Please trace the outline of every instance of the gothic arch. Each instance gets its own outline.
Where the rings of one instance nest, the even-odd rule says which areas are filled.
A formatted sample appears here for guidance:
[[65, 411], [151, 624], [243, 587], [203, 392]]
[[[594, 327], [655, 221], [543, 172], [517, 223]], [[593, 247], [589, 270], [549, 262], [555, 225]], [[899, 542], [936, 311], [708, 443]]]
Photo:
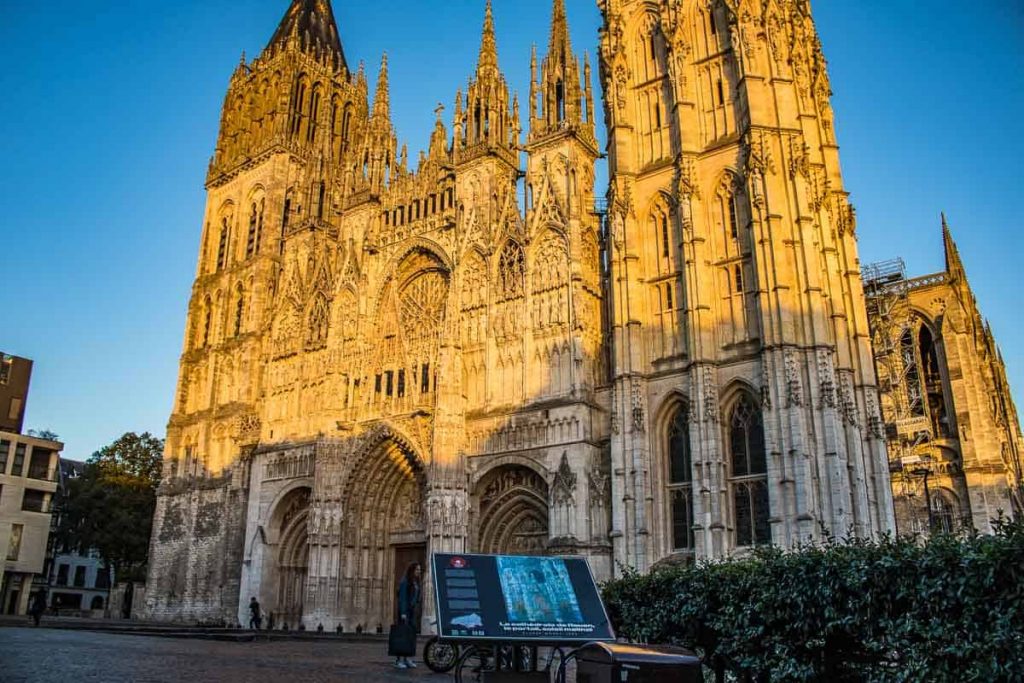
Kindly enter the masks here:
[[308, 480], [288, 487], [279, 494], [270, 508], [271, 512], [267, 522], [270, 557], [270, 565], [266, 567], [261, 582], [262, 601], [268, 612], [274, 612], [276, 623], [286, 623], [293, 628], [301, 621], [308, 568], [308, 530], [307, 523], [312, 484]]
[[350, 628], [361, 623], [365, 629], [390, 622], [393, 611], [394, 588], [392, 582], [395, 543], [425, 542], [424, 497], [426, 474], [423, 461], [410, 439], [390, 425], [379, 425], [365, 438], [364, 445], [354, 456], [355, 465], [346, 478], [340, 503], [342, 512], [341, 541], [342, 610], [350, 621]]
[[759, 396], [759, 389], [751, 381], [744, 377], [734, 377], [727, 382], [720, 392], [720, 403], [723, 416], [727, 415], [737, 401], [741, 399], [745, 394], [754, 397]]
[[736, 547], [766, 544], [771, 542], [771, 532], [769, 523], [770, 507], [768, 484], [768, 455], [763, 413], [757, 393], [749, 390], [745, 382], [737, 379], [730, 384], [722, 402], [724, 419], [722, 424], [725, 461], [731, 502], [730, 509]]
[[471, 475], [470, 488], [475, 489], [483, 479], [496, 470], [503, 467], [516, 466], [531, 470], [539, 476], [546, 482], [550, 482], [553, 475], [543, 463], [534, 458], [516, 453], [509, 453], [495, 458], [487, 458], [485, 464], [478, 470]]
[[481, 477], [474, 489], [477, 507], [479, 513], [478, 552], [496, 554], [544, 554], [549, 536], [548, 482], [532, 468], [519, 464], [507, 464], [489, 470], [486, 476]]
[[660, 518], [665, 531], [661, 536], [664, 540], [664, 548], [669, 553], [677, 552], [691, 553], [695, 550], [696, 541], [693, 527], [695, 523], [693, 485], [697, 479], [692, 452], [690, 429], [690, 401], [681, 391], [673, 390], [662, 401], [655, 414], [652, 446], [658, 459], [658, 480], [661, 484], [658, 488]]
[[277, 534], [280, 530], [273, 528], [275, 524], [279, 525], [281, 520], [277, 517], [283, 509], [282, 502], [291, 494], [297, 490], [305, 488], [311, 490], [313, 486], [313, 480], [310, 478], [299, 478], [291, 481], [281, 488], [275, 496], [270, 504], [267, 508], [267, 515], [262, 525], [269, 542], [276, 543], [279, 541]]
[[454, 264], [442, 246], [436, 242], [423, 236], [417, 236], [405, 240], [400, 249], [389, 260], [383, 272], [387, 274], [385, 281], [393, 278], [411, 253], [416, 252], [425, 253], [437, 260], [441, 267], [450, 274], [454, 269]]

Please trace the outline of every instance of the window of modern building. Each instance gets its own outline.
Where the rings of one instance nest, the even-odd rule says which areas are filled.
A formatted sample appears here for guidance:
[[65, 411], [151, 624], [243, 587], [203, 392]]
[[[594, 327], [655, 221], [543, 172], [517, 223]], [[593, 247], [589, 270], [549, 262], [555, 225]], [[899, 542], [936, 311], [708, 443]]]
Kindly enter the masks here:
[[15, 449], [11, 472], [11, 476], [22, 476], [24, 467], [26, 444], [22, 443], [17, 443]]
[[19, 397], [15, 397], [10, 400], [8, 418], [12, 420], [17, 420], [21, 415], [23, 403], [23, 399]]
[[10, 440], [0, 440], [0, 474], [6, 474], [10, 450]]
[[56, 582], [58, 586], [66, 586], [68, 582], [69, 570], [69, 565], [63, 563], [58, 566], [57, 577]]
[[51, 449], [44, 448], [37, 446], [33, 446], [29, 463], [29, 467], [27, 476], [32, 479], [49, 480], [50, 476], [49, 472], [51, 459], [53, 452]]
[[25, 489], [23, 495], [22, 510], [30, 512], [46, 512], [46, 492], [32, 489]]
[[24, 527], [22, 524], [12, 524], [11, 529], [10, 539], [8, 547], [7, 560], [12, 561], [17, 561], [19, 557]]
[[74, 585], [76, 587], [85, 587], [86, 575], [86, 566], [75, 566]]
[[13, 357], [4, 353], [0, 358], [0, 385], [5, 385], [9, 383], [13, 365]]

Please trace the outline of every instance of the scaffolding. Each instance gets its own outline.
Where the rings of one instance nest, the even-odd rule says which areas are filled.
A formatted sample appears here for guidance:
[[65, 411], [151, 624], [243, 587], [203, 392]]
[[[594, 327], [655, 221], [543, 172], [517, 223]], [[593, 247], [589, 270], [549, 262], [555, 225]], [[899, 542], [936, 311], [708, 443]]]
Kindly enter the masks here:
[[866, 265], [862, 271], [869, 324], [871, 330], [874, 358], [879, 387], [883, 420], [886, 426], [886, 438], [890, 445], [890, 459], [910, 457], [916, 447], [931, 438], [931, 427], [926, 416], [921, 372], [917, 358], [916, 341], [908, 294], [912, 283], [906, 279], [905, 264], [901, 258]]
[[[880, 405], [884, 422], [891, 475], [903, 496], [896, 496], [911, 505], [927, 486], [927, 477], [932, 474], [931, 456], [921, 454], [920, 446], [931, 440], [931, 427], [925, 411], [920, 370], [918, 366], [913, 320], [909, 298], [912, 282], [907, 280], [905, 263], [901, 258], [866, 265], [862, 270], [867, 311], [879, 390]], [[915, 519], [912, 531], [924, 531], [924, 524]]]

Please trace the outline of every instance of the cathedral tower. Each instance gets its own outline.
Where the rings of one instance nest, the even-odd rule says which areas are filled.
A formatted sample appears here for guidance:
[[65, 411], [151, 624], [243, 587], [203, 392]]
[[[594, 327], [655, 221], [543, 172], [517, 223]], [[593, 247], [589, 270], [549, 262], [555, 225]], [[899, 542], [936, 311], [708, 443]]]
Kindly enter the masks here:
[[980, 312], [957, 247], [943, 215], [942, 236], [945, 249], [945, 268], [940, 272], [907, 279], [900, 259], [865, 266], [864, 277], [890, 464], [898, 533], [909, 534], [972, 528], [991, 534], [993, 521], [1001, 515], [1019, 518], [1024, 512], [1024, 441], [1001, 355], [990, 328]]
[[[556, 1], [543, 75], [534, 79], [528, 147], [523, 152], [519, 105], [499, 67], [494, 11], [486, 2], [478, 62], [466, 90], [456, 97], [451, 135], [439, 107], [428, 149], [411, 160], [391, 120], [388, 59], [384, 55], [371, 98], [363, 66], [350, 72], [328, 1], [294, 0], [260, 57], [238, 65], [229, 84], [217, 145], [208, 176], [205, 225], [174, 409], [168, 425], [165, 473], [154, 521], [147, 612], [153, 619], [243, 619], [248, 598], [255, 595], [280, 624], [371, 629], [390, 621], [395, 577], [430, 551], [587, 554], [601, 577], [611, 575], [609, 459], [603, 395], [606, 391], [598, 223], [592, 207], [596, 147], [589, 75], [571, 52], [564, 6]], [[527, 207], [519, 201], [525, 175], [532, 187]]]
[[709, 2], [602, 0], [601, 66], [609, 140], [609, 228], [612, 295], [614, 497], [626, 502], [615, 515], [616, 560], [643, 568], [662, 557], [716, 557], [769, 541], [785, 546], [829, 534], [868, 536], [893, 529], [884, 441], [871, 425], [878, 422], [878, 400], [856, 250], [854, 213], [842, 185], [825, 62], [806, 0], [713, 0]]

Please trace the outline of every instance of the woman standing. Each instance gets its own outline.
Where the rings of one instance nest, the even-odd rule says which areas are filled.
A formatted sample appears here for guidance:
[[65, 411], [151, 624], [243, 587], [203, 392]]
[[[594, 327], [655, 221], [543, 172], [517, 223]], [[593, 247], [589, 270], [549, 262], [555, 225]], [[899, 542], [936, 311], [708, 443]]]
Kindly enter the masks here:
[[421, 583], [422, 567], [417, 561], [409, 565], [398, 587], [398, 606], [399, 626], [405, 641], [412, 641], [403, 643], [404, 647], [396, 649], [392, 645], [393, 654], [397, 656], [394, 665], [397, 668], [415, 668], [416, 664], [401, 652], [415, 653], [416, 645], [416, 615], [421, 599]]

